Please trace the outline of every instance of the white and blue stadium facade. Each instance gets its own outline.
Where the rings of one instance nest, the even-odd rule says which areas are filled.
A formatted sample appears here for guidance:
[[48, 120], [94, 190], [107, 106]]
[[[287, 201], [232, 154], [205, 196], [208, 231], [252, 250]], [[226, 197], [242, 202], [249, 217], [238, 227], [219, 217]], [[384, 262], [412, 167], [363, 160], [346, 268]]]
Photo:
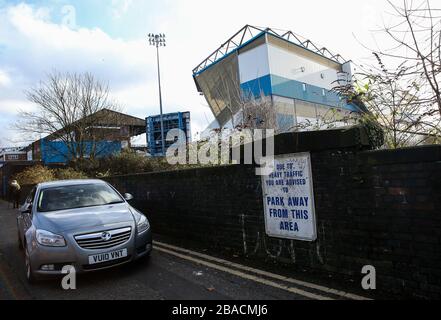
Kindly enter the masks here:
[[[204, 95], [216, 119], [215, 124], [211, 127], [224, 127], [231, 123], [232, 98], [238, 90], [243, 94], [252, 93], [256, 97], [263, 95], [271, 98], [273, 105], [276, 109], [278, 127], [280, 131], [288, 131], [306, 122], [315, 123], [332, 109], [344, 115], [356, 115], [362, 112], [363, 107], [344, 101], [333, 89], [337, 86], [346, 84], [352, 80], [351, 62], [346, 61], [339, 55], [335, 55], [325, 48], [319, 48], [308, 40], [304, 41], [292, 32], [281, 32], [268, 28], [264, 29], [247, 25], [226, 42], [193, 70], [193, 76], [199, 92]], [[349, 123], [340, 123], [344, 125]]]

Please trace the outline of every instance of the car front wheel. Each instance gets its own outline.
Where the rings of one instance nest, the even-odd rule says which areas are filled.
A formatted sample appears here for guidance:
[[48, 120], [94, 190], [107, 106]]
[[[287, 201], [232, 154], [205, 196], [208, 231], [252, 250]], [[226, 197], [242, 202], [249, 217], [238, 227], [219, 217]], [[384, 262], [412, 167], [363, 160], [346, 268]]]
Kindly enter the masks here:
[[18, 231], [17, 234], [18, 246], [19, 250], [23, 250], [23, 246], [22, 241], [20, 235], [20, 234]]
[[26, 278], [29, 283], [34, 283], [35, 281], [35, 277], [31, 266], [29, 253], [27, 248], [25, 248], [25, 272]]

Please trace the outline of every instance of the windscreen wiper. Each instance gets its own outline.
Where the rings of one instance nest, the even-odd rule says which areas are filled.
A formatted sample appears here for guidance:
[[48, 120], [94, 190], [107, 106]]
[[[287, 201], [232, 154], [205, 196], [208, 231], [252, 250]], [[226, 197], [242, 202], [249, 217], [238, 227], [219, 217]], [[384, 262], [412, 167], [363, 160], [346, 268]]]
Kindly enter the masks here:
[[104, 205], [120, 204], [125, 202], [123, 201], [113, 201], [115, 202], [111, 202]]

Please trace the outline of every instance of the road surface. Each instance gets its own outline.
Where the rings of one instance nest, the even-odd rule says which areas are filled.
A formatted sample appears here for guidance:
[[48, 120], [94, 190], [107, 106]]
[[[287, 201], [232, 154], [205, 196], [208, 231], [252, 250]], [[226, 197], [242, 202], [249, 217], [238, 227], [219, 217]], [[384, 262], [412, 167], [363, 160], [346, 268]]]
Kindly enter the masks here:
[[0, 201], [0, 299], [85, 299], [89, 300], [112, 299], [179, 300], [285, 300], [308, 299], [358, 299], [362, 297], [322, 286], [285, 277], [206, 255], [201, 253], [159, 242], [154, 242], [154, 250], [150, 260], [102, 271], [78, 276], [76, 290], [62, 290], [60, 280], [43, 281], [31, 286], [27, 283], [24, 274], [24, 262], [23, 253], [18, 249], [15, 213], [6, 202]]

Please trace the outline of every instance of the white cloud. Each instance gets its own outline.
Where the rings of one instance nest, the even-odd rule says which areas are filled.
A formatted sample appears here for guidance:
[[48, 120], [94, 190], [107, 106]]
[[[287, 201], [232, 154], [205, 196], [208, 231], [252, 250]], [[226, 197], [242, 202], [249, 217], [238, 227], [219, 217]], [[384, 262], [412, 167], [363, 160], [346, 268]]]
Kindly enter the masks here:
[[[354, 39], [354, 34], [363, 41], [370, 38], [369, 28], [375, 27], [380, 15], [386, 5], [386, 1], [374, 0], [359, 15], [352, 12], [359, 12], [364, 2], [360, 0], [340, 0], [338, 7], [331, 1], [313, 0], [300, 3], [293, 1], [273, 0], [269, 6], [256, 0], [250, 1], [224, 0], [221, 5], [208, 5], [206, 0], [179, 1], [164, 0], [156, 13], [149, 2], [122, 0], [113, 0], [109, 5], [114, 18], [128, 18], [137, 9], [135, 17], [146, 23], [132, 33], [164, 32], [167, 36], [167, 47], [161, 49], [161, 60], [164, 112], [188, 110], [192, 113], [192, 133], [200, 132], [214, 119], [203, 97], [198, 96], [190, 71], [223, 42], [245, 24], [290, 29], [350, 59], [356, 60], [370, 54]], [[91, 72], [102, 80], [108, 82], [113, 95], [125, 108], [126, 112], [142, 118], [159, 113], [155, 49], [148, 46], [145, 36], [132, 40], [115, 39], [100, 29], [90, 29], [79, 26], [69, 28], [69, 23], [54, 24], [51, 20], [51, 10], [24, 4], [2, 7], [0, 1], [0, 118], [4, 112], [13, 113], [20, 106], [26, 105], [23, 91], [34, 86], [52, 70], [76, 72]], [[133, 26], [124, 19], [120, 19], [121, 26], [129, 34]], [[106, 14], [94, 12], [98, 19], [105, 19]], [[76, 10], [76, 17], [81, 18], [82, 11]], [[104, 24], [112, 23], [106, 20]]]
[[111, 8], [112, 15], [115, 19], [119, 19], [125, 14], [126, 14], [130, 7], [132, 3], [132, 0], [112, 0], [112, 10]]
[[54, 70], [65, 72], [91, 72], [99, 79], [108, 83], [116, 98], [120, 93], [129, 92], [129, 94], [119, 96], [125, 100], [118, 101], [124, 105], [126, 110], [131, 110], [132, 106], [140, 113], [134, 114], [143, 117], [147, 115], [143, 106], [148, 106], [148, 101], [155, 97], [148, 97], [144, 93], [154, 75], [155, 66], [154, 52], [142, 41], [125, 41], [118, 39], [114, 39], [99, 29], [89, 29], [81, 28], [73, 30], [64, 25], [58, 25], [47, 21], [48, 15], [43, 13], [48, 11], [35, 10], [24, 3], [4, 9], [0, 9], [0, 114], [17, 114], [19, 109], [31, 110], [34, 106], [27, 101], [23, 92], [36, 85], [45, 78], [46, 74]]
[[6, 87], [10, 85], [11, 81], [11, 80], [8, 74], [4, 71], [0, 69], [0, 87]]
[[47, 7], [41, 7], [37, 9], [36, 9], [35, 13], [35, 17], [40, 20], [46, 21], [50, 21], [52, 11], [51, 8]]
[[[0, 10], [0, 89], [8, 86], [8, 90], [0, 90], [0, 114], [15, 115], [20, 109], [31, 110], [36, 106], [26, 101], [24, 91], [36, 86], [50, 71], [91, 72], [98, 78], [108, 83], [113, 97], [123, 106], [125, 112], [142, 118], [159, 113], [155, 50], [143, 39], [130, 41], [115, 39], [99, 29], [78, 28], [74, 30], [63, 24], [58, 25], [48, 21], [50, 11], [35, 9], [25, 3]], [[179, 60], [173, 55], [173, 51], [179, 43], [175, 43], [170, 50], [161, 50], [163, 84], [164, 112], [188, 110], [192, 112], [192, 132], [201, 132], [213, 118], [208, 108], [202, 106], [203, 98], [198, 96], [191, 77], [192, 62]], [[128, 3], [122, 7], [127, 9]]]
[[113, 83], [127, 83], [127, 77], [134, 79], [146, 79], [146, 72], [151, 68], [147, 46], [141, 41], [126, 41], [113, 39], [99, 29], [92, 30], [83, 28], [76, 30], [71, 30], [67, 26], [50, 23], [38, 18], [35, 12], [29, 6], [22, 4], [8, 10], [6, 18], [9, 24], [10, 33], [0, 35], [6, 39], [6, 45], [10, 51], [19, 54], [15, 59], [20, 60], [22, 70], [24, 64], [37, 71], [41, 71], [56, 68], [90, 71], [106, 77]]
[[36, 109], [34, 104], [30, 102], [25, 100], [19, 99], [14, 100], [14, 99], [9, 100], [3, 99], [5, 100], [0, 100], [0, 113], [7, 114], [11, 116], [16, 115], [17, 111], [21, 111], [28, 112]]

